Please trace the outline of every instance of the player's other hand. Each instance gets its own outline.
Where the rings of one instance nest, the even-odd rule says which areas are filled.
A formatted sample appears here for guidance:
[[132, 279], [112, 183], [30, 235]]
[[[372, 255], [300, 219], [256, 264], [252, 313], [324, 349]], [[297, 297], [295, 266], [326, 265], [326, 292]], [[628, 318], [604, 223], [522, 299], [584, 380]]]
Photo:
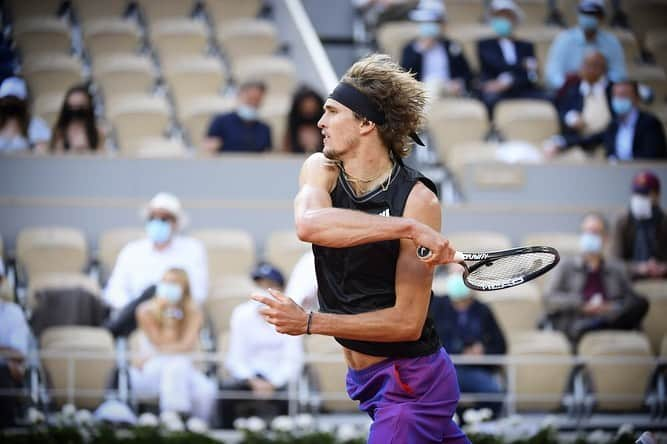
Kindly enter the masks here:
[[266, 321], [275, 326], [277, 332], [290, 335], [301, 335], [306, 333], [308, 316], [304, 309], [280, 291], [272, 289], [268, 289], [269, 297], [264, 293], [256, 292], [251, 295], [251, 299], [266, 305], [258, 311]]
[[447, 263], [454, 262], [454, 255], [456, 251], [445, 237], [440, 233], [425, 224], [418, 223], [416, 233], [413, 240], [417, 247], [422, 246], [428, 248], [431, 252], [430, 256], [422, 260], [426, 263], [432, 265], [446, 264]]

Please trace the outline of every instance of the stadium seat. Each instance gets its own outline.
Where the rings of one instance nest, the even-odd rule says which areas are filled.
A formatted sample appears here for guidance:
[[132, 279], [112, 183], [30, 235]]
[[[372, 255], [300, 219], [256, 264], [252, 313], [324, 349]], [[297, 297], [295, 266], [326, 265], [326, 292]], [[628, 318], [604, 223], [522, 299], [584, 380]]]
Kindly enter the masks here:
[[65, 94], [65, 90], [42, 95], [34, 99], [33, 112], [47, 122], [48, 126], [52, 128], [56, 122], [62, 107]]
[[540, 25], [544, 23], [547, 16], [547, 3], [543, 0], [517, 0], [517, 5], [524, 11], [524, 17], [522, 22], [522, 26], [527, 25]]
[[310, 250], [311, 245], [298, 239], [294, 230], [278, 230], [270, 233], [265, 243], [265, 260], [277, 267], [286, 278], [291, 274], [292, 270], [298, 261], [306, 252]]
[[549, 246], [555, 248], [559, 253], [561, 257], [574, 256], [580, 253], [579, 236], [577, 233], [567, 232], [541, 232], [537, 233], [529, 233], [524, 236], [521, 243], [525, 246]]
[[417, 37], [419, 30], [418, 23], [409, 21], [391, 21], [381, 25], [376, 32], [376, 36], [379, 48], [385, 53], [389, 55], [398, 62], [400, 62], [403, 47], [410, 41]]
[[151, 25], [159, 21], [167, 19], [181, 19], [190, 17], [194, 9], [195, 1], [193, 0], [138, 0], [137, 2], [141, 9], [146, 19]]
[[460, 251], [469, 252], [477, 252], [492, 251], [506, 249], [511, 247], [511, 240], [505, 235], [499, 232], [485, 231], [470, 231], [468, 232], [454, 232], [446, 233], [447, 237], [453, 246]]
[[117, 19], [122, 17], [128, 8], [128, 0], [72, 0], [73, 5], [77, 19], [84, 24], [91, 21], [102, 19]]
[[332, 337], [319, 335], [305, 336], [304, 345], [307, 355], [321, 356], [320, 360], [316, 359], [308, 364], [311, 372], [316, 377], [316, 399], [322, 398], [321, 407], [330, 412], [358, 412], [358, 403], [348, 399], [346, 389], [347, 365], [343, 359], [342, 348]]
[[667, 71], [667, 29], [662, 29], [660, 30], [652, 30], [647, 33], [645, 40], [645, 46], [653, 55], [657, 64]]
[[119, 18], [107, 18], [105, 19], [98, 19], [85, 22], [83, 28], [83, 37], [85, 46], [89, 53], [94, 59], [108, 54], [126, 53], [130, 54], [136, 52], [140, 49], [141, 41], [140, 31], [137, 25], [132, 21]]
[[667, 357], [667, 335], [665, 335], [662, 339], [661, 343], [660, 352], [660, 356], [663, 357]]
[[457, 99], [449, 98], [438, 100], [432, 103], [430, 112], [428, 114], [428, 128], [435, 141], [438, 152], [443, 161], [447, 162], [451, 147], [463, 142], [482, 141], [488, 129], [487, 111], [480, 101], [473, 99]]
[[19, 265], [27, 274], [29, 279], [35, 278], [38, 274], [52, 272], [66, 272], [77, 273], [82, 272], [87, 264], [87, 245], [84, 233], [74, 228], [54, 226], [43, 226], [21, 229], [17, 237], [16, 246], [16, 254]]
[[475, 71], [479, 70], [477, 47], [476, 42], [481, 39], [494, 36], [490, 26], [474, 22], [463, 23], [457, 22], [452, 22], [447, 28], [447, 34], [453, 39], [461, 44], [463, 51], [470, 66]]
[[212, 118], [219, 114], [231, 111], [235, 108], [235, 99], [219, 97], [198, 97], [179, 105], [179, 119], [187, 132], [190, 143], [196, 150], [200, 150], [202, 141], [204, 139]]
[[232, 68], [234, 78], [239, 82], [248, 79], [261, 80], [267, 85], [267, 96], [277, 94], [279, 95], [290, 94], [296, 85], [296, 68], [293, 63], [289, 58], [280, 56], [257, 56], [245, 58], [239, 61]]
[[235, 276], [226, 276], [220, 279], [214, 281], [208, 296], [204, 303], [205, 311], [210, 318], [216, 333], [220, 333], [229, 330], [229, 325], [231, 313], [234, 307], [249, 300], [250, 295], [259, 289], [248, 275], [239, 275]]
[[141, 95], [126, 95], [113, 100], [109, 104], [107, 114], [114, 126], [119, 152], [123, 155], [134, 155], [144, 139], [159, 137], [165, 135], [170, 123], [168, 111], [169, 107], [164, 97]]
[[151, 25], [149, 31], [151, 43], [156, 50], [163, 62], [170, 59], [178, 57], [204, 54], [207, 49], [208, 42], [207, 40], [206, 25], [201, 21], [189, 19], [165, 19]]
[[[509, 347], [509, 354], [511, 358], [519, 358], [526, 361], [513, 365], [508, 371], [508, 377], [514, 380], [515, 385], [516, 407], [518, 411], [554, 411], [560, 408], [563, 395], [566, 389], [569, 377], [573, 367], [571, 359], [569, 342], [561, 332], [553, 331], [525, 331], [512, 334], [508, 339]], [[545, 362], [549, 359], [562, 359], [562, 362]], [[511, 371], [515, 371], [514, 378], [511, 378]], [[539, 359], [543, 358], [542, 364]]]
[[[218, 355], [217, 359], [219, 363], [223, 363], [226, 358], [227, 354], [229, 350], [229, 331], [223, 331], [218, 334], [217, 339], [216, 346], [216, 350]], [[230, 376], [225, 366], [226, 365], [218, 365], [218, 376], [220, 380], [227, 380]]]
[[523, 285], [501, 290], [490, 292], [479, 292], [478, 298], [490, 306], [506, 338], [515, 333], [523, 331], [528, 331], [537, 329], [538, 323], [544, 312], [541, 301], [540, 290], [536, 284], [530, 282]]
[[636, 33], [642, 38], [644, 33], [656, 29], [665, 29], [665, 23], [664, 19], [667, 15], [667, 3], [661, 0], [625, 0], [623, 6], [628, 15], [631, 28]]
[[178, 106], [195, 97], [209, 97], [219, 95], [225, 86], [226, 80], [225, 72], [219, 60], [213, 57], [206, 57], [202, 55], [196, 55], [187, 57], [176, 58], [163, 65], [162, 69], [163, 75], [166, 79], [175, 101]]
[[554, 39], [562, 29], [554, 26], [539, 25], [533, 24], [534, 25], [520, 26], [517, 29], [517, 37], [526, 40], [533, 42], [535, 49], [535, 54], [538, 60], [539, 72], [544, 73], [549, 49]]
[[[95, 409], [103, 400], [109, 376], [114, 366], [114, 355], [113, 338], [107, 330], [102, 328], [74, 326], [48, 328], [40, 337], [41, 357], [42, 362], [50, 378], [51, 387], [54, 391], [52, 399], [59, 405], [69, 402], [73, 403], [79, 408]], [[65, 356], [79, 354], [70, 361]], [[67, 362], [72, 362], [71, 367]]]
[[118, 255], [124, 246], [131, 241], [140, 239], [146, 236], [144, 229], [137, 227], [125, 227], [121, 228], [115, 228], [103, 231], [99, 236], [97, 244], [98, 248], [97, 258], [101, 268], [102, 282], [105, 282], [108, 277], [111, 273], [115, 264]]
[[10, 6], [14, 21], [22, 19], [38, 17], [51, 16], [55, 17], [58, 14], [64, 0], [11, 0], [4, 4]]
[[37, 305], [37, 301], [35, 297], [36, 293], [43, 290], [54, 289], [81, 288], [96, 296], [101, 296], [101, 290], [99, 285], [96, 280], [87, 275], [80, 273], [42, 273], [31, 279], [28, 287], [27, 308], [34, 309]]
[[640, 56], [640, 48], [634, 33], [630, 30], [619, 28], [611, 28], [610, 30], [619, 40], [623, 48], [626, 65], [631, 65], [639, 60]]
[[[586, 363], [586, 368], [591, 378], [596, 404], [598, 410], [627, 412], [641, 409], [643, 405], [644, 394], [654, 367], [654, 363], [643, 361], [652, 357], [649, 341], [642, 333], [627, 331], [608, 331], [589, 332], [584, 335], [578, 346], [578, 353]], [[622, 358], [624, 362], [595, 362], [594, 358], [614, 358]]]
[[138, 158], [183, 158], [185, 157], [190, 153], [183, 142], [177, 139], [161, 137], [150, 137], [142, 140], [138, 146], [134, 156]]
[[28, 82], [33, 97], [38, 97], [45, 94], [54, 93], [65, 91], [75, 84], [79, 83], [83, 80], [82, 73], [82, 69], [80, 61], [74, 57], [65, 54], [47, 53], [42, 53], [26, 58], [23, 67], [23, 73]]
[[34, 17], [32, 18], [22, 19], [16, 22], [13, 32], [14, 37], [18, 46], [24, 54], [51, 53], [69, 54], [71, 50], [71, 41], [68, 27], [65, 21], [54, 17]]
[[287, 128], [288, 115], [291, 105], [291, 96], [285, 95], [282, 97], [275, 95], [271, 95], [263, 101], [259, 114], [260, 119], [270, 126], [274, 152], [283, 146], [283, 142]]
[[508, 140], [524, 141], [539, 146], [548, 138], [558, 133], [559, 129], [558, 116], [552, 104], [546, 101], [521, 99], [519, 100], [509, 100], [498, 103], [495, 110], [495, 122], [497, 127]]
[[278, 40], [277, 31], [273, 23], [267, 20], [253, 19], [240, 19], [235, 21], [227, 23], [219, 30], [217, 35], [219, 43], [223, 49], [226, 56], [231, 61], [232, 65], [245, 58], [249, 57], [271, 55], [278, 49]]
[[479, 1], [461, 0], [449, 0], [446, 2], [447, 12], [447, 19], [449, 23], [454, 23], [473, 24], [478, 23], [482, 20], [484, 11], [483, 8], [483, 2]]
[[664, 69], [660, 66], [648, 65], [628, 65], [628, 72], [630, 77], [642, 84], [649, 86], [653, 90], [656, 103], [664, 104], [667, 97], [667, 76]]
[[492, 162], [497, 162], [499, 145], [494, 142], [462, 142], [450, 147], [443, 152], [439, 144], [437, 147], [441, 158], [453, 174], [460, 178], [464, 168], [468, 164]]
[[218, 28], [225, 26], [227, 22], [233, 21], [242, 18], [253, 18], [257, 16], [262, 5], [262, 0], [245, 0], [241, 1], [235, 0], [204, 0], [206, 10]]
[[151, 60], [147, 57], [135, 54], [128, 53], [118, 54], [108, 54], [96, 59], [93, 65], [93, 77], [96, 83], [100, 86], [105, 97], [108, 101], [121, 95], [134, 94], [147, 94], [153, 91], [155, 81], [155, 72]]
[[252, 268], [255, 263], [255, 248], [254, 241], [251, 235], [245, 230], [227, 229], [202, 229], [191, 232], [191, 236], [201, 241], [205, 245], [209, 269], [209, 278], [212, 282], [217, 279], [232, 275], [249, 276]]
[[648, 338], [652, 346], [653, 350], [657, 353], [660, 346], [660, 342], [665, 334], [667, 334], [667, 325], [665, 322], [667, 319], [667, 279], [653, 279], [649, 280], [641, 280], [634, 283], [633, 288], [639, 294], [647, 298], [649, 302], [649, 309], [643, 320], [642, 330]]

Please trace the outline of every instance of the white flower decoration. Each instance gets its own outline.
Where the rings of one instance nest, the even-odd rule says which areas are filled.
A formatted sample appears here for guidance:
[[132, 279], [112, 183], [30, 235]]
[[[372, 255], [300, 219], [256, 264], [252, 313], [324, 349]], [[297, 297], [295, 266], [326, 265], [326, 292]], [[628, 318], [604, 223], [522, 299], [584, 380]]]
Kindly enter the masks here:
[[181, 419], [179, 415], [174, 411], [164, 411], [160, 413], [160, 422], [164, 423], [165, 424], [168, 422], [180, 421]]
[[92, 414], [89, 410], [83, 409], [78, 411], [75, 414], [75, 419], [78, 425], [91, 425], [93, 422], [93, 416]]
[[183, 423], [180, 418], [174, 420], [170, 420], [164, 423], [167, 430], [173, 432], [180, 432], [185, 430], [185, 427]]
[[359, 432], [355, 426], [351, 424], [342, 424], [337, 428], [336, 435], [337, 440], [344, 442], [355, 439], [359, 437]]
[[257, 433], [266, 430], [267, 426], [265, 421], [258, 417], [254, 416], [247, 419], [246, 427], [249, 431]]
[[295, 421], [288, 416], [282, 415], [276, 417], [271, 421], [270, 428], [275, 431], [282, 432], [289, 432], [295, 429]]
[[314, 417], [310, 414], [306, 413], [296, 415], [294, 419], [294, 423], [297, 429], [306, 431], [310, 431], [314, 430], [315, 426], [315, 421]]
[[64, 405], [63, 406], [61, 412], [64, 417], [69, 419], [70, 418], [74, 418], [76, 414], [77, 410], [75, 406], [72, 404], [68, 403]]
[[139, 418], [138, 419], [138, 424], [139, 426], [148, 427], [156, 427], [159, 425], [159, 421], [157, 417], [152, 413], [147, 412], [142, 414], [141, 414]]
[[632, 424], [628, 423], [623, 423], [619, 428], [617, 432], [617, 435], [630, 434], [631, 436], [634, 432], [634, 427]]
[[28, 410], [28, 421], [32, 424], [37, 424], [42, 423], [45, 421], [45, 417], [43, 413], [35, 408], [31, 406]]
[[233, 425], [234, 429], [237, 430], [246, 430], [247, 428], [247, 418], [243, 418], [239, 417], [234, 420]]
[[207, 423], [203, 420], [196, 417], [192, 417], [188, 419], [186, 425], [187, 429], [192, 432], [202, 434], [208, 431], [208, 427]]

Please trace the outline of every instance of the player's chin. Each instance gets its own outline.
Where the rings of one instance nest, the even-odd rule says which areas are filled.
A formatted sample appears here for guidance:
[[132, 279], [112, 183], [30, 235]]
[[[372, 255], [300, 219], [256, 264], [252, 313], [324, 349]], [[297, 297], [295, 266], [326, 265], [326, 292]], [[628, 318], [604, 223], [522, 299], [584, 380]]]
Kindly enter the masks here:
[[337, 160], [337, 155], [335, 151], [331, 146], [326, 143], [323, 146], [323, 151], [322, 149], [323, 154], [327, 159], [332, 160]]

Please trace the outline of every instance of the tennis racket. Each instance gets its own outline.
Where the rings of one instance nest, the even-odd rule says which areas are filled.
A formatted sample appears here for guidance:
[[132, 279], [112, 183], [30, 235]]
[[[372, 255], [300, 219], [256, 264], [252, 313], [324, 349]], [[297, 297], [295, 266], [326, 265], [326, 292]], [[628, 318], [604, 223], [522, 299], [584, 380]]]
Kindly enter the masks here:
[[[463, 279], [465, 285], [474, 290], [481, 291], [487, 291], [503, 289], [519, 285], [534, 279], [544, 274], [556, 266], [560, 259], [558, 251], [552, 247], [538, 246], [531, 246], [488, 252], [468, 253], [456, 252], [453, 259], [464, 266]], [[417, 256], [423, 260], [428, 259], [432, 253], [428, 248], [421, 246], [417, 248]], [[473, 262], [470, 266], [466, 262]]]

